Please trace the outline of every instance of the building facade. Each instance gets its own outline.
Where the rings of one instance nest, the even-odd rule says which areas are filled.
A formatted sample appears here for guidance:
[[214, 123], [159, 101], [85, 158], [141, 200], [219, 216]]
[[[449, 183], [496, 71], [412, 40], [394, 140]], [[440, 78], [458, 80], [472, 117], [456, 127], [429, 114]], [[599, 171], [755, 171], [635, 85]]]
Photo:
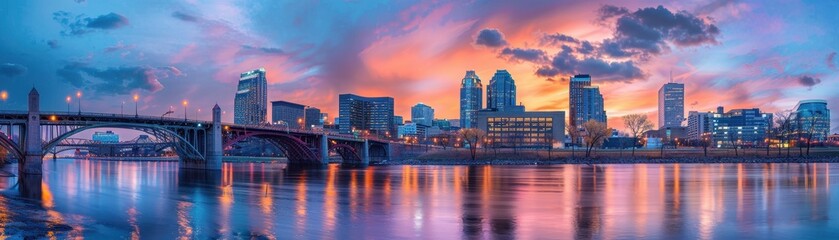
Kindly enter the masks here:
[[715, 147], [748, 146], [759, 146], [765, 144], [768, 132], [772, 126], [773, 115], [770, 113], [762, 113], [759, 108], [747, 109], [739, 109], [731, 110], [725, 113], [723, 107], [718, 107], [717, 112], [713, 114], [711, 121], [713, 125], [711, 134]]
[[509, 72], [505, 70], [497, 70], [487, 86], [487, 109], [493, 109], [497, 111], [504, 111], [511, 107], [516, 106], [516, 86], [514, 80]]
[[827, 101], [823, 100], [802, 100], [794, 107], [795, 111], [792, 115], [792, 123], [795, 131], [792, 133], [797, 136], [801, 136], [805, 139], [809, 137], [814, 142], [825, 142], [829, 136], [830, 126], [830, 111], [827, 106]]
[[704, 112], [690, 111], [688, 116], [687, 133], [687, 138], [691, 140], [702, 140], [703, 135], [710, 133], [712, 131], [713, 127], [711, 120], [713, 113]]
[[272, 119], [271, 124], [287, 125], [290, 129], [302, 129], [304, 125], [305, 121], [305, 105], [284, 101], [272, 101]]
[[351, 133], [355, 130], [370, 131], [371, 134], [383, 135], [390, 135], [391, 132], [396, 132], [394, 125], [394, 99], [390, 97], [364, 97], [352, 94], [341, 94], [339, 97], [339, 126], [340, 132], [346, 134]]
[[304, 112], [305, 118], [305, 127], [306, 129], [310, 129], [319, 128], [323, 126], [323, 118], [321, 118], [321, 113], [320, 109], [313, 107], [306, 107]]
[[266, 72], [264, 68], [241, 73], [234, 101], [234, 124], [251, 125], [265, 123], [267, 118], [267, 85]]
[[434, 109], [429, 106], [422, 103], [419, 103], [411, 108], [411, 122], [427, 126], [432, 126], [434, 118]]
[[659, 128], [674, 127], [679, 127], [684, 119], [684, 92], [685, 94], [684, 84], [680, 83], [666, 83], [658, 90], [658, 120]]
[[118, 143], [119, 141], [119, 135], [115, 133], [112, 131], [106, 131], [104, 132], [95, 132], [92, 136], [92, 140], [96, 142], [105, 143]]
[[556, 147], [560, 147], [564, 139], [565, 115], [564, 111], [538, 111], [528, 112], [506, 111], [479, 111], [477, 114], [477, 125], [478, 129], [485, 131], [487, 135], [486, 146], [494, 148], [517, 148], [544, 149]]
[[460, 98], [460, 128], [472, 128], [476, 126], [477, 120], [476, 112], [483, 108], [482, 95], [483, 87], [480, 79], [473, 70], [469, 70], [461, 81]]
[[582, 90], [581, 99], [582, 101], [579, 108], [576, 113], [580, 118], [577, 119], [579, 124], [581, 124], [587, 121], [592, 120], [604, 123], [607, 123], [607, 116], [604, 107], [604, 99], [597, 86], [588, 86], [581, 89]]
[[586, 74], [578, 74], [570, 78], [569, 85], [569, 123], [574, 126], [580, 127], [587, 119], [585, 117], [585, 111], [582, 110], [584, 102], [583, 93], [585, 88], [591, 86], [591, 76]]

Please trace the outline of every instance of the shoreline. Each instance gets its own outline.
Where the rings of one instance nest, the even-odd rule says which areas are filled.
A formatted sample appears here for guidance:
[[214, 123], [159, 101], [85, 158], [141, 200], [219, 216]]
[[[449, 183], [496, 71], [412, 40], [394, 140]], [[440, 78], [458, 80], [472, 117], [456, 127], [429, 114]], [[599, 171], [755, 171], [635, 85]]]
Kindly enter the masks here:
[[578, 165], [609, 164], [704, 164], [749, 163], [839, 163], [839, 156], [835, 157], [771, 157], [767, 158], [751, 157], [736, 157], [702, 158], [627, 158], [618, 159], [608, 158], [593, 158], [587, 159], [583, 158], [567, 159], [535, 160], [504, 160], [500, 159], [484, 160], [478, 159], [474, 161], [466, 159], [446, 160], [441, 160], [437, 159], [433, 160], [412, 159], [397, 161], [387, 161], [369, 164], [377, 166], [412, 165], [466, 166], [485, 165], [509, 165], [513, 166], [518, 165], [524, 166], [531, 165]]

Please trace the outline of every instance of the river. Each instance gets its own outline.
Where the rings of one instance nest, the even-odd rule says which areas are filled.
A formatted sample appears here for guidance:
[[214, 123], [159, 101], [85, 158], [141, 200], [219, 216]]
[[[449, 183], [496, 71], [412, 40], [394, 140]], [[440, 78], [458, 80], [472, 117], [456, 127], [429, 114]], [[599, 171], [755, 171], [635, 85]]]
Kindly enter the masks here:
[[[197, 239], [220, 238], [295, 239], [649, 239], [799, 239], [837, 237], [839, 232], [839, 187], [830, 180], [839, 178], [839, 164], [641, 164], [521, 166], [373, 166], [362, 168], [331, 165], [320, 168], [294, 168], [283, 164], [253, 163], [225, 164], [221, 174], [179, 170], [176, 162], [128, 162], [61, 159], [45, 160], [43, 180], [21, 180], [14, 176], [0, 179], [0, 232], [20, 237], [21, 231], [59, 238], [82, 237], [97, 239]], [[44, 221], [20, 220], [28, 217], [43, 217]], [[4, 169], [13, 172], [16, 166], [10, 165]]]

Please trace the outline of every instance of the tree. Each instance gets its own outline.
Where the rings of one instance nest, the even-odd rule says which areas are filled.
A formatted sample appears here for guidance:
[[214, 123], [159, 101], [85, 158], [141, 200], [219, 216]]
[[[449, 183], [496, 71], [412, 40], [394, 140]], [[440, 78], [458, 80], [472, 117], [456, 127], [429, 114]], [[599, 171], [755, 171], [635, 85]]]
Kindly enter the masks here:
[[485, 132], [479, 129], [473, 128], [469, 128], [467, 129], [463, 129], [459, 131], [459, 137], [469, 145], [470, 155], [471, 153], [471, 159], [474, 161], [476, 158], [477, 144], [482, 140], [485, 135]]
[[778, 147], [779, 157], [781, 154], [781, 148], [786, 142], [787, 153], [787, 157], [791, 156], [790, 155], [790, 139], [792, 132], [792, 111], [788, 110], [784, 110], [774, 114], [775, 120], [775, 124], [779, 126], [777, 126], [776, 131], [778, 135], [778, 139], [779, 143]]
[[[623, 117], [625, 127], [632, 135], [633, 140], [637, 141], [638, 137], [642, 134], [653, 129], [653, 125], [648, 119], [647, 115], [641, 114], [631, 114]], [[636, 142], [633, 142], [632, 151], [632, 156], [634, 157], [636, 146]]]
[[594, 147], [602, 144], [606, 137], [608, 137], [611, 133], [611, 129], [608, 128], [605, 123], [600, 122], [592, 120], [589, 120], [583, 124], [584, 133], [583, 138], [585, 142], [586, 146], [586, 157], [589, 158]]
[[807, 146], [806, 155], [809, 156], [810, 154], [811, 143], [816, 130], [816, 126], [818, 122], [821, 117], [821, 111], [815, 112], [814, 113], [811, 109], [809, 112], [810, 117], [807, 119], [808, 121], [807, 138]]
[[570, 145], [572, 149], [572, 158], [575, 158], [575, 150], [576, 144], [579, 140], [581, 136], [581, 134], [580, 130], [577, 126], [573, 125], [568, 122], [566, 122], [565, 126], [567, 133], [568, 131], [568, 136], [570, 139]]
[[727, 134], [728, 139], [730, 143], [733, 147], [735, 151], [735, 156], [738, 157], [739, 157], [738, 150], [738, 146], [739, 136], [738, 132], [732, 129], [728, 129]]

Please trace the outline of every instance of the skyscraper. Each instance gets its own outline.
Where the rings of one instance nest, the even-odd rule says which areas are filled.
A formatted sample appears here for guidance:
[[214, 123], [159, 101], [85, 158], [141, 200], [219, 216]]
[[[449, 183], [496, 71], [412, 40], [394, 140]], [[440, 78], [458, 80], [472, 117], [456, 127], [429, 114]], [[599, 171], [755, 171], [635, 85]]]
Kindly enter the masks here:
[[240, 75], [240, 79], [238, 83], [238, 89], [235, 96], [234, 103], [234, 124], [253, 125], [266, 122], [267, 110], [267, 85], [266, 72], [264, 68], [245, 72]]
[[663, 84], [658, 93], [658, 118], [659, 128], [674, 127], [679, 127], [684, 119], [684, 84], [680, 83], [672, 83]]
[[434, 119], [434, 109], [429, 106], [422, 103], [419, 103], [411, 108], [411, 121], [415, 123], [427, 126], [431, 126]]
[[497, 111], [504, 111], [508, 108], [516, 105], [516, 88], [515, 83], [511, 75], [508, 71], [502, 69], [497, 71], [491, 79], [489, 84], [487, 87], [487, 109], [493, 109]]
[[481, 81], [474, 70], [468, 70], [461, 83], [460, 96], [460, 128], [472, 128], [476, 127], [476, 112], [482, 108], [482, 93], [483, 89]]
[[394, 122], [394, 99], [390, 97], [364, 97], [352, 94], [341, 94], [339, 97], [339, 131], [342, 133], [351, 133], [355, 130], [368, 130], [373, 134], [387, 135], [395, 133]]
[[582, 102], [579, 114], [582, 116], [580, 124], [590, 120], [594, 120], [599, 122], [606, 123], [607, 119], [606, 113], [604, 109], [604, 99], [597, 86], [588, 86], [582, 88]]
[[569, 85], [569, 121], [570, 125], [579, 127], [586, 121], [584, 113], [582, 110], [583, 106], [583, 88], [591, 86], [591, 79], [590, 75], [586, 74], [578, 74], [570, 78]]
[[287, 124], [288, 127], [292, 129], [301, 129], [305, 119], [305, 106], [301, 104], [294, 103], [285, 101], [272, 101], [272, 124], [279, 124], [283, 125]]
[[311, 129], [314, 127], [322, 127], [323, 123], [323, 119], [321, 117], [321, 113], [320, 109], [313, 107], [306, 107], [305, 110], [305, 128], [307, 129]]

